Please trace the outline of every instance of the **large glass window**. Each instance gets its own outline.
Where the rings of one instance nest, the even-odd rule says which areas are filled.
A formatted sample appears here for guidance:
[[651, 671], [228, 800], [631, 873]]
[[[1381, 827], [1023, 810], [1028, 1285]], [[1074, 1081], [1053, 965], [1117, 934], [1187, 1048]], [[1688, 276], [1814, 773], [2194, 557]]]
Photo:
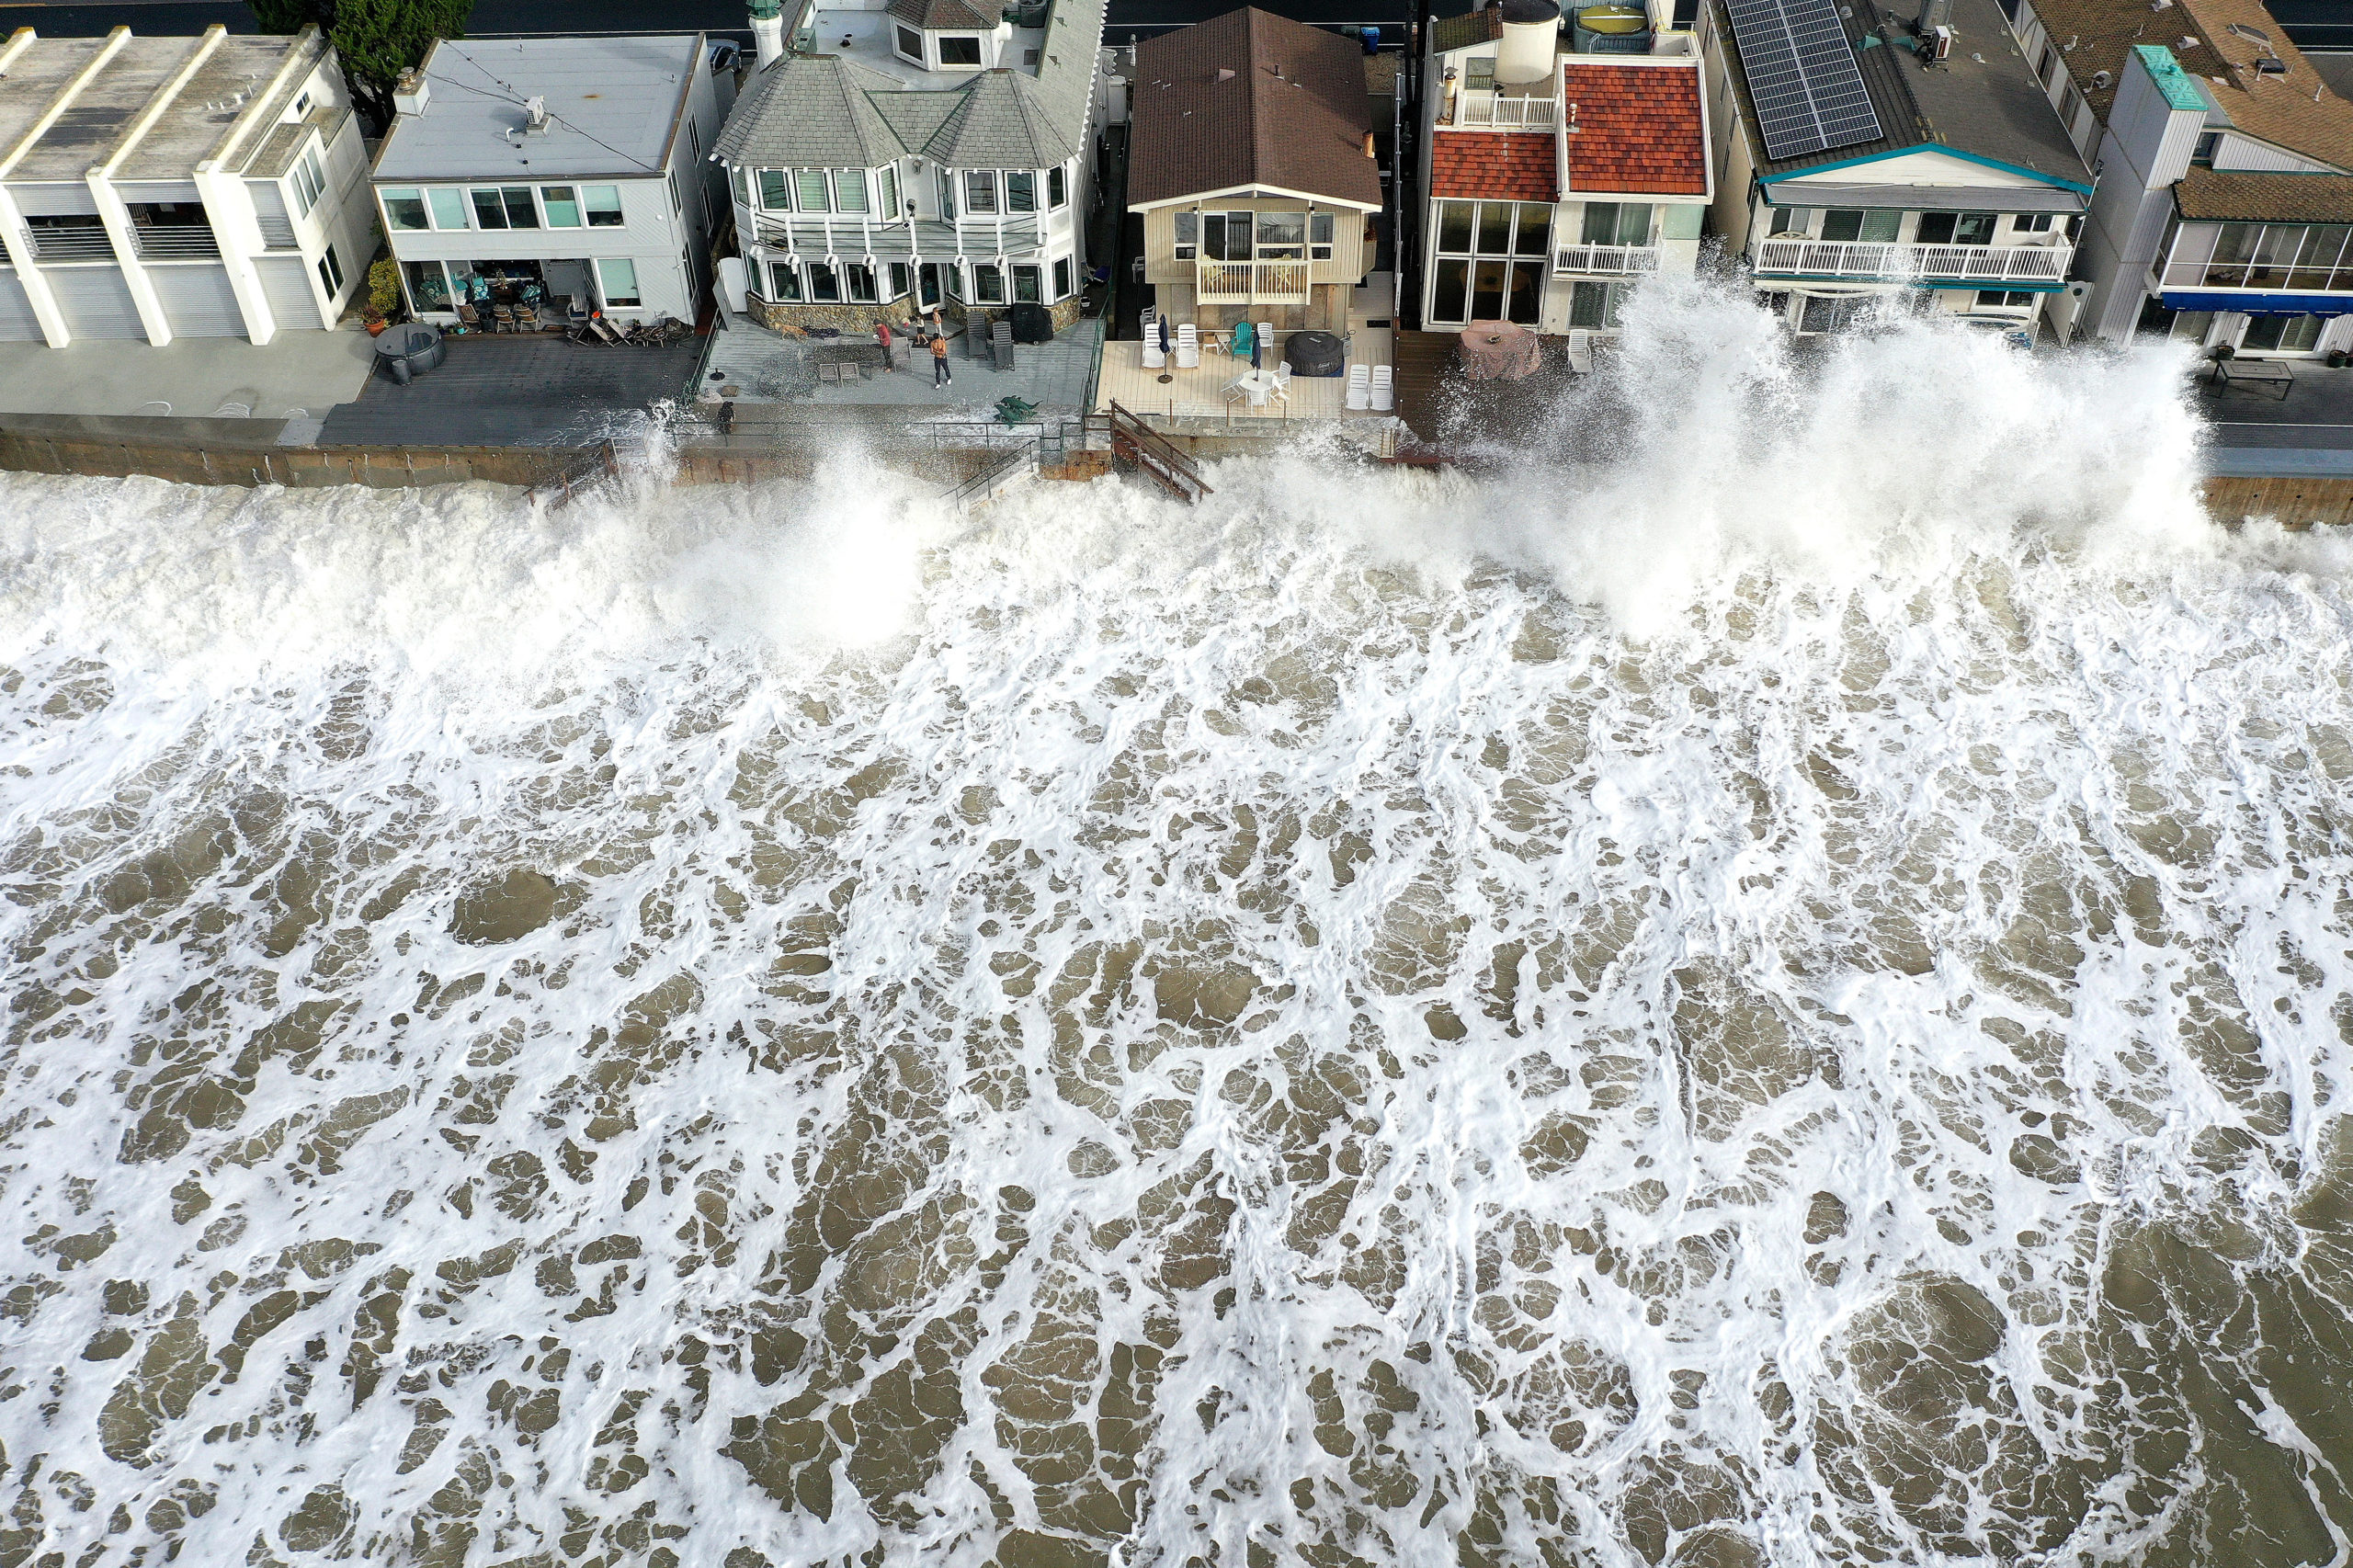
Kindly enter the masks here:
[[386, 188], [381, 192], [387, 231], [424, 231], [429, 227], [426, 204], [416, 188]]
[[923, 59], [923, 40], [919, 30], [898, 25], [894, 30], [897, 51], [904, 57], [919, 64]]
[[1035, 196], [1035, 174], [1031, 170], [1007, 171], [1005, 176], [1006, 211], [1017, 213], [1034, 212], [1037, 209]]
[[826, 263], [812, 262], [806, 267], [810, 298], [813, 301], [826, 303], [839, 302], [841, 299], [839, 277], [835, 267]]
[[835, 170], [833, 176], [836, 210], [846, 213], [863, 214], [869, 211], [868, 191], [864, 171], [859, 169]]
[[2275, 314], [2255, 316], [2250, 320], [2240, 346], [2243, 349], [2259, 352], [2307, 352], [2313, 349], [2325, 324], [2323, 318], [2311, 314], [2290, 315]]
[[1306, 240], [1306, 214], [1302, 212], [1261, 212], [1256, 214], [1256, 251], [1260, 259], [1292, 260], [1303, 258]]
[[642, 303], [633, 261], [623, 258], [608, 258], [597, 262], [605, 306], [609, 307], [637, 307]]
[[848, 300], [854, 302], [870, 303], [877, 302], [876, 278], [872, 267], [863, 263], [847, 263], [843, 269]]
[[761, 170], [758, 175], [761, 208], [773, 211], [789, 211], [791, 208], [790, 177], [785, 170]]
[[1197, 259], [1201, 214], [1197, 212], [1180, 212], [1174, 215], [1174, 257], [1178, 260]]
[[307, 149], [290, 172], [290, 179], [295, 198], [298, 215], [306, 217], [324, 192], [325, 183], [323, 169], [315, 149]]
[[1068, 199], [1066, 170], [1062, 166], [1058, 165], [1048, 171], [1048, 181], [1050, 203], [1051, 208], [1058, 210], [1067, 205]]
[[[1903, 214], [1898, 210], [1832, 209], [1824, 210], [1821, 237], [1828, 242], [1893, 243], [1900, 231]], [[1982, 240], [1961, 243], [1986, 243]]]
[[620, 191], [617, 186], [586, 186], [581, 189], [583, 210], [588, 226], [622, 226], [624, 222]]
[[1768, 234], [1771, 236], [1790, 235], [1806, 238], [1811, 233], [1813, 210], [1802, 208], [1774, 208]]
[[1583, 330], [1617, 330], [1620, 324], [1620, 314], [1624, 285], [1581, 280], [1572, 286], [1569, 323], [1570, 328]]
[[442, 230], [463, 230], [469, 227], [464, 194], [457, 188], [437, 187], [427, 192], [434, 227]]
[[998, 210], [995, 175], [987, 171], [966, 171], [962, 177], [966, 210], [972, 215], [995, 214]]
[[520, 229], [537, 229], [540, 225], [530, 187], [475, 188], [470, 192], [477, 227], [486, 230]]
[[972, 267], [973, 289], [975, 302], [993, 305], [1005, 303], [1005, 288], [1002, 268], [995, 264], [979, 263]]
[[768, 265], [771, 290], [770, 297], [774, 301], [797, 303], [802, 300], [801, 282], [797, 269], [791, 263], [772, 261]]
[[1583, 210], [1581, 240], [1585, 244], [1620, 246], [1645, 246], [1650, 243], [1652, 224], [1652, 205], [1642, 203], [1586, 202]]
[[893, 222], [905, 215], [902, 204], [896, 165], [885, 165], [879, 173], [880, 195], [880, 213]]
[[551, 186], [540, 187], [548, 227], [561, 229], [579, 228], [583, 226], [580, 205], [575, 188], [569, 186]]
[[1053, 264], [1054, 288], [1054, 298], [1058, 301], [1067, 298], [1073, 292], [1073, 263], [1070, 257], [1056, 258]]
[[1915, 233], [1916, 243], [1926, 244], [1988, 245], [1992, 244], [1998, 220], [1997, 214], [1974, 212], [1928, 212], [1921, 215]]
[[1310, 256], [1315, 260], [1329, 260], [1333, 258], [1336, 230], [1336, 215], [1330, 212], [1318, 212], [1311, 215], [1309, 222]]
[[944, 67], [968, 66], [976, 67], [982, 63], [981, 40], [977, 37], [942, 36], [938, 41], [939, 62]]
[[1015, 301], [1019, 302], [1041, 302], [1042, 284], [1042, 269], [1035, 264], [1014, 264], [1011, 268]]
[[2287, 286], [2300, 291], [2353, 289], [2353, 226], [2315, 225], [2305, 228]]
[[451, 292], [444, 266], [440, 261], [420, 262], [404, 262], [403, 269], [412, 309], [418, 312], [451, 310]]
[[819, 170], [799, 170], [795, 176], [795, 204], [800, 211], [824, 213], [831, 209], [826, 171]]
[[1211, 260], [1245, 261], [1253, 258], [1252, 239], [1255, 213], [1244, 212], [1213, 212], [1203, 214], [1203, 255]]
[[1502, 319], [1534, 326], [1540, 321], [1550, 235], [1550, 204], [1449, 201], [1440, 203], [1436, 244], [1439, 255], [1433, 271], [1433, 292], [1428, 312], [1431, 322], [1457, 325], [1469, 321]]

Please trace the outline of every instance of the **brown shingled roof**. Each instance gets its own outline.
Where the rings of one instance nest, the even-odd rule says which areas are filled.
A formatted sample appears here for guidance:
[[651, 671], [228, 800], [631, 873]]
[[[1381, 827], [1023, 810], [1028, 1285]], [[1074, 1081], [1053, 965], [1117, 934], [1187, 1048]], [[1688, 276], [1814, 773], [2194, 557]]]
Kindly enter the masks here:
[[1707, 194], [1707, 152], [1702, 128], [1698, 70], [1679, 67], [1577, 62], [1563, 65], [1563, 105], [1575, 105], [1577, 131], [1566, 138], [1570, 189], [1697, 195]]
[[2183, 218], [2198, 221], [2353, 223], [2353, 176], [2335, 176], [2222, 171], [2194, 165], [2175, 187], [2176, 205]]
[[1372, 126], [1359, 46], [1350, 40], [1248, 6], [1136, 44], [1135, 81], [1131, 92], [1132, 129], [1128, 196], [1131, 205], [1146, 205], [1198, 193], [1260, 185], [1377, 209], [1382, 202], [1376, 164], [1364, 150]]
[[1550, 202], [1557, 199], [1554, 136], [1551, 133], [1438, 131], [1433, 134], [1431, 197]]

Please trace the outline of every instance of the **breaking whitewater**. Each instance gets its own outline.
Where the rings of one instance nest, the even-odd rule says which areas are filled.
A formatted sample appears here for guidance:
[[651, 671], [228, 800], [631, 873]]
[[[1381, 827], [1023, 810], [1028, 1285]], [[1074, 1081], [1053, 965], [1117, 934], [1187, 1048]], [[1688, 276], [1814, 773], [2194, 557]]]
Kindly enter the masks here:
[[2191, 498], [2199, 432], [2166, 356], [2032, 356], [1915, 324], [1800, 368], [1745, 302], [1658, 288], [1642, 303], [1621, 370], [1537, 443], [1586, 459], [1429, 477], [1308, 450], [1217, 465], [1195, 510], [1124, 482], [1031, 486], [971, 521], [852, 453], [809, 484], [630, 493], [535, 517], [507, 491], [257, 492], [0, 477], [0, 916], [8, 1006], [0, 1116], [0, 1563], [981, 1566], [2344, 1562], [2353, 1519], [2353, 1125], [2343, 1104], [2353, 1017], [2353, 552], [2323, 537], [2213, 528]]

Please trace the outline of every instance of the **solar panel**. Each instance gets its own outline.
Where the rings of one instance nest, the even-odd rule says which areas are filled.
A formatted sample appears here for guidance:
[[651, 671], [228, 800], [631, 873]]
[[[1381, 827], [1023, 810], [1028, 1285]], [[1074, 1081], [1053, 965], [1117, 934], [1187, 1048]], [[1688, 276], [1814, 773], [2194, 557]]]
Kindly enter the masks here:
[[1866, 90], [1855, 55], [1831, 0], [1727, 0], [1732, 24], [1768, 157], [1776, 161], [1879, 139], [1883, 133]]

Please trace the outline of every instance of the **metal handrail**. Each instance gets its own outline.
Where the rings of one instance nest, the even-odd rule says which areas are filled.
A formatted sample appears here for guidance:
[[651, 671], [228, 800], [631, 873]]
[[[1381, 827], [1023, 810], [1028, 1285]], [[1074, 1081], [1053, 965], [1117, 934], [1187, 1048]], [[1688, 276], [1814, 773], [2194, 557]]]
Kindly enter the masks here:
[[187, 225], [159, 226], [134, 225], [133, 233], [137, 254], [144, 259], [217, 259], [221, 254], [216, 235], [209, 225]]
[[114, 257], [113, 243], [105, 229], [95, 222], [85, 227], [28, 227], [34, 256], [39, 261], [110, 259]]
[[967, 510], [994, 499], [1006, 481], [1024, 467], [1033, 469], [1040, 462], [1040, 443], [1032, 437], [951, 490], [944, 497], [947, 504], [961, 510]]

